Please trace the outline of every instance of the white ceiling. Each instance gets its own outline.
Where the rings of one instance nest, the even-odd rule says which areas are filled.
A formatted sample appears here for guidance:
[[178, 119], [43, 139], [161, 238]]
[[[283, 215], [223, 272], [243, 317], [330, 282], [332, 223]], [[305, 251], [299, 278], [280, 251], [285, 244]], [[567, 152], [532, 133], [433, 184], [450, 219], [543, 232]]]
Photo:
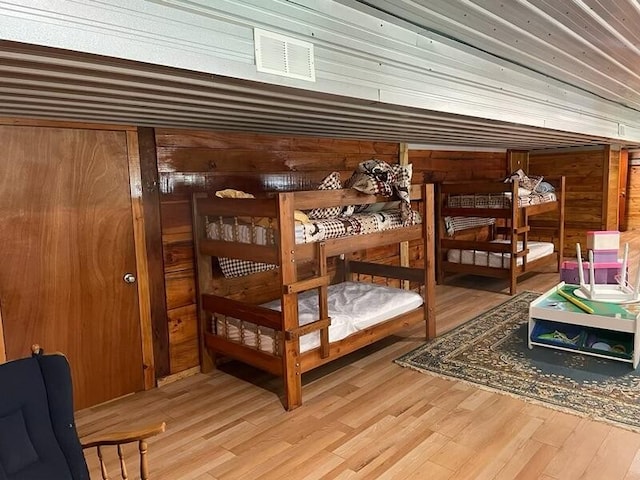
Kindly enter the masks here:
[[607, 99], [638, 110], [640, 116], [640, 3], [635, 0], [366, 0], [357, 3], [413, 25], [448, 37]]
[[[178, 69], [0, 40], [0, 115], [78, 120], [92, 122], [256, 132], [397, 141], [419, 144], [527, 149], [615, 143], [614, 139], [547, 129], [362, 100]], [[365, 2], [340, 2], [409, 28], [434, 32], [563, 82], [638, 111], [640, 120], [640, 35], [633, 26], [640, 25], [640, 7], [635, 1], [555, 0], [454, 1], [450, 0], [373, 0]]]

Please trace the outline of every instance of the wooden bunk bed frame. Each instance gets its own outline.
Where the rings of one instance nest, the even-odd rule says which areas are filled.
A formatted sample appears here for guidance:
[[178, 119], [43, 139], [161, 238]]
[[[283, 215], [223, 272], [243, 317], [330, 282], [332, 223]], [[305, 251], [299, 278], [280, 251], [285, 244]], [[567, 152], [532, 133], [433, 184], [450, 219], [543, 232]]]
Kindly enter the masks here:
[[[459, 183], [441, 183], [436, 185], [437, 237], [436, 269], [439, 284], [444, 283], [447, 274], [468, 274], [509, 279], [509, 295], [515, 294], [517, 281], [520, 276], [539, 269], [543, 266], [555, 263], [558, 272], [560, 270], [564, 252], [565, 193], [565, 176], [554, 179], [543, 179], [555, 186], [556, 201], [542, 203], [519, 207], [517, 202], [511, 202], [509, 208], [451, 208], [447, 206], [447, 195], [501, 194], [510, 193], [512, 199], [518, 198], [519, 184], [517, 180], [512, 183], [482, 181]], [[502, 219], [501, 225], [490, 226], [491, 238], [501, 234], [509, 242], [503, 244], [481, 241], [447, 238], [443, 226], [443, 219], [448, 216], [480, 217]], [[502, 268], [480, 265], [456, 263], [447, 261], [447, 249], [471, 250], [497, 253], [510, 255], [508, 268]], [[553, 239], [556, 246], [552, 254], [527, 262], [529, 236], [532, 232]], [[537, 220], [533, 217], [554, 213], [555, 219], [548, 218]], [[522, 249], [518, 249], [518, 241], [522, 241]], [[518, 258], [522, 258], [522, 265], [517, 265]]]
[[[231, 357], [283, 378], [284, 392], [283, 404], [288, 411], [302, 405], [301, 374], [375, 342], [413, 324], [424, 322], [426, 338], [435, 338], [435, 231], [434, 188], [432, 184], [411, 186], [411, 200], [417, 200], [422, 220], [421, 224], [373, 233], [330, 239], [314, 243], [296, 244], [294, 236], [294, 210], [386, 202], [390, 199], [366, 195], [351, 189], [302, 191], [273, 194], [270, 198], [242, 199], [215, 198], [195, 193], [193, 200], [193, 223], [195, 244], [199, 311], [201, 369], [207, 372], [215, 367], [216, 355]], [[422, 306], [355, 333], [340, 341], [329, 343], [328, 330], [331, 320], [328, 315], [327, 294], [330, 278], [327, 272], [327, 258], [366, 249], [421, 239], [425, 268], [413, 268], [360, 261], [338, 260], [343, 281], [359, 274], [367, 276], [373, 281], [378, 277], [390, 278], [404, 286], [420, 284], [424, 301]], [[212, 257], [227, 257], [279, 265], [281, 312], [213, 294]], [[214, 217], [272, 217], [275, 227], [275, 245], [260, 245], [208, 239], [206, 235], [207, 216]], [[273, 329], [281, 334], [283, 345], [278, 356], [246, 346], [215, 334], [212, 330], [211, 319], [214, 315], [230, 317]], [[318, 292], [319, 310], [316, 322], [302, 326], [298, 324], [298, 293], [314, 289]], [[300, 337], [315, 330], [320, 330], [320, 347], [300, 354]], [[315, 261], [315, 275], [300, 280], [296, 265], [306, 261]]]

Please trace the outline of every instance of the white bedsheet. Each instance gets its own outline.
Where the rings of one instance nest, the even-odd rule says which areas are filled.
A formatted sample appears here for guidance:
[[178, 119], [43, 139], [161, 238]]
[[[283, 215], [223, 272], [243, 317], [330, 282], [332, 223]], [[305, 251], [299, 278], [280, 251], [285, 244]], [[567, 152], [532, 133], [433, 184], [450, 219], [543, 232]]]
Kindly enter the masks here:
[[[509, 268], [510, 264], [510, 253], [489, 252], [477, 250], [468, 250], [450, 249], [447, 253], [447, 261], [454, 263], [458, 263], [471, 265], [486, 266], [494, 268]], [[528, 262], [548, 255], [554, 253], [554, 243], [542, 242], [528, 241], [527, 244], [529, 251], [527, 258]], [[496, 240], [490, 243], [510, 243], [505, 240]], [[518, 258], [516, 263], [519, 267], [523, 262], [523, 258]], [[522, 242], [518, 242], [518, 250], [522, 250]]]
[[[419, 307], [423, 302], [422, 296], [415, 292], [375, 284], [356, 282], [345, 282], [328, 287], [328, 308], [332, 323], [329, 329], [329, 341], [333, 342], [343, 339], [356, 332]], [[219, 335], [269, 353], [277, 353], [275, 350], [279, 342], [274, 340], [274, 330], [260, 327], [259, 335], [256, 335], [258, 328], [253, 324], [229, 318], [227, 321], [217, 320], [217, 331]], [[318, 298], [316, 289], [298, 295], [298, 304], [300, 325], [308, 324], [318, 319]], [[301, 353], [320, 346], [319, 330], [300, 337]], [[273, 310], [280, 310], [280, 299], [262, 305]]]

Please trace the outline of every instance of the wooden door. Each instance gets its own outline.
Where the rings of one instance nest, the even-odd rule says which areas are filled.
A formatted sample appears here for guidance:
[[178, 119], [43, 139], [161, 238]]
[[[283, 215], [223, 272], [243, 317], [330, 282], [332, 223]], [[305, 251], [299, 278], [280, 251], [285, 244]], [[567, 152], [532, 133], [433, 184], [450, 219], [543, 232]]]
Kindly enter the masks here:
[[143, 368], [137, 285], [123, 282], [124, 273], [136, 274], [132, 211], [129, 179], [126, 132], [67, 128], [50, 128], [0, 125], [0, 298], [7, 359], [13, 359], [29, 355], [32, 343], [38, 343], [47, 351], [61, 351], [68, 357], [72, 370], [76, 408], [82, 408], [143, 389]]

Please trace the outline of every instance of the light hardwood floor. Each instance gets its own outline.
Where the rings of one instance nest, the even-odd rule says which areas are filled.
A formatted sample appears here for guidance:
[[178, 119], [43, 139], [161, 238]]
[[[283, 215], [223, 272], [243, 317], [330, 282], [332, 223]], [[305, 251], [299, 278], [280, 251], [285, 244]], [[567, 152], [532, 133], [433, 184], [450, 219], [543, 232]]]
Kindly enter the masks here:
[[[198, 374], [158, 388], [76, 413], [80, 435], [107, 428], [119, 429], [153, 420], [166, 420], [167, 432], [149, 442], [151, 477], [157, 480], [270, 479], [510, 479], [598, 479], [603, 480], [640, 479], [640, 434], [532, 404], [504, 395], [491, 393], [454, 380], [447, 380], [397, 366], [392, 360], [423, 343], [421, 328], [416, 328], [304, 376], [303, 406], [293, 412], [285, 413], [278, 397], [280, 381], [236, 364], [226, 366], [234, 375], [219, 370], [209, 375]], [[466, 277], [462, 283], [437, 287], [437, 309], [439, 334], [508, 299], [505, 283]], [[518, 290], [544, 291], [557, 283], [558, 273], [538, 274], [519, 282]], [[636, 259], [640, 251], [640, 235], [626, 235]], [[93, 452], [87, 454], [94, 478], [100, 478]], [[464, 288], [474, 282], [486, 282], [486, 290]], [[109, 465], [118, 469], [114, 454]]]

